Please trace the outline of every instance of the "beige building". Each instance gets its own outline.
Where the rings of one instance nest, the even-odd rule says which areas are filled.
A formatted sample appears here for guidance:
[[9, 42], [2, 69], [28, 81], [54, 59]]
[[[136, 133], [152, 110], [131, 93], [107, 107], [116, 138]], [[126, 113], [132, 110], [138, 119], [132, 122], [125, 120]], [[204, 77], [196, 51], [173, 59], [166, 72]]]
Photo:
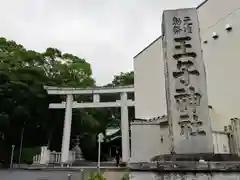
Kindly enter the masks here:
[[[230, 118], [236, 117], [240, 117], [240, 83], [239, 79], [240, 75], [240, 59], [239, 61], [240, 53], [240, 0], [222, 0], [221, 4], [218, 0], [208, 0], [201, 4], [198, 9], [202, 42], [203, 55], [207, 73], [207, 87], [208, 91], [209, 105], [213, 107], [214, 112], [217, 116], [217, 123], [213, 122], [213, 127], [219, 130], [229, 123]], [[138, 118], [152, 118], [166, 114], [165, 86], [164, 71], [164, 66], [162, 56], [162, 41], [160, 36], [152, 43], [134, 57], [135, 86], [136, 116]], [[232, 26], [232, 30], [226, 30], [231, 28]]]
[[[217, 0], [207, 0], [198, 6], [198, 12], [202, 42], [203, 55], [206, 68], [207, 78], [207, 86], [210, 111], [210, 117], [213, 131], [219, 135], [214, 134], [215, 152], [218, 153], [230, 151], [231, 142], [226, 139], [227, 135], [223, 135], [224, 129], [231, 123], [230, 119], [233, 118], [240, 117], [240, 69], [239, 71], [240, 63], [240, 0], [222, 0], [221, 3]], [[167, 114], [166, 106], [165, 89], [164, 66], [162, 51], [162, 39], [159, 37], [134, 57], [135, 99], [135, 110], [136, 118], [148, 119], [150, 118], [159, 117]], [[159, 141], [158, 144], [161, 148], [161, 153], [167, 153], [169, 144], [168, 138], [168, 131], [165, 124], [163, 128], [158, 130], [161, 132], [157, 132], [135, 126], [137, 128], [132, 133], [132, 138], [140, 132], [145, 139], [150, 134], [153, 138], [155, 135], [166, 138], [162, 141]], [[145, 148], [136, 156], [146, 156], [147, 158], [153, 155], [154, 150], [151, 150], [152, 154], [147, 154], [147, 148], [151, 148], [141, 145]], [[134, 150], [134, 144], [132, 144], [132, 153]], [[132, 154], [133, 160], [135, 156]], [[148, 131], [145, 133], [142, 131]]]

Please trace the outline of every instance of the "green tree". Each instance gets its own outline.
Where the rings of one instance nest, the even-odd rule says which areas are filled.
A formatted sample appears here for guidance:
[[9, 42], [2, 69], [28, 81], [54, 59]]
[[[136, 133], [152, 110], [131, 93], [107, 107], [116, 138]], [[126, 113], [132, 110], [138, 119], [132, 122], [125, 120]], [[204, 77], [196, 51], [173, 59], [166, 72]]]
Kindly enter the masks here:
[[[123, 73], [122, 71], [119, 75], [115, 75], [111, 83], [108, 84], [104, 86], [106, 87], [110, 87], [125, 86], [129, 86], [134, 84], [134, 72], [132, 71]], [[108, 127], [120, 127], [120, 120], [121, 118], [120, 113], [120, 109], [114, 108], [116, 109], [111, 109], [111, 111], [109, 113], [109, 118], [110, 118], [108, 122], [109, 122]], [[104, 97], [105, 100], [119, 99], [121, 95], [117, 94], [113, 94], [115, 95], [109, 95]], [[135, 117], [135, 113], [134, 108], [129, 108], [129, 118], [130, 120], [134, 118]], [[128, 96], [128, 98], [134, 100], [134, 93], [129, 93]]]
[[114, 78], [112, 82], [112, 85], [115, 86], [122, 86], [133, 85], [134, 83], [134, 72], [132, 71], [128, 72], [124, 72], [126, 73], [121, 72], [120, 75], [118, 75], [114, 76]]
[[[12, 144], [15, 144], [19, 149], [20, 138], [23, 127], [24, 129], [24, 147], [33, 147], [45, 144], [54, 144], [52, 136], [62, 137], [61, 132], [56, 131], [54, 127], [61, 127], [65, 113], [48, 109], [49, 102], [62, 101], [62, 97], [49, 97], [43, 87], [46, 85], [83, 87], [95, 86], [95, 82], [92, 77], [91, 65], [85, 61], [85, 60], [70, 54], [62, 54], [60, 50], [53, 48], [47, 48], [45, 52], [41, 53], [30, 50], [26, 50], [23, 46], [18, 44], [13, 41], [9, 41], [4, 38], [0, 38], [0, 137], [1, 145], [5, 145], [5, 151], [8, 152]], [[88, 130], [98, 123], [95, 119], [85, 115], [86, 111], [79, 112], [73, 117], [77, 119], [84, 117], [86, 123], [80, 124], [80, 126], [87, 127]], [[75, 131], [80, 128], [85, 129], [78, 126], [74, 127]], [[53, 146], [53, 150], [59, 148]], [[94, 126], [96, 129], [100, 125]], [[4, 157], [9, 157], [8, 155], [4, 155]]]
[[[96, 86], [92, 74], [91, 65], [84, 59], [68, 53], [62, 53], [59, 49], [48, 47], [45, 52], [38, 52], [26, 49], [21, 45], [13, 41], [10, 41], [4, 38], [0, 38], [0, 148], [0, 157], [6, 164], [9, 160], [12, 144], [16, 144], [16, 149], [19, 149], [21, 135], [24, 129], [24, 137], [23, 146], [29, 150], [38, 146], [47, 145], [53, 150], [61, 151], [61, 144], [64, 114], [64, 110], [55, 110], [47, 108], [50, 102], [60, 102], [64, 100], [62, 96], [48, 96], [44, 88], [45, 85], [51, 86], [72, 87], [79, 87], [83, 88]], [[104, 132], [107, 127], [115, 126], [119, 126], [120, 118], [119, 108], [107, 108], [105, 109], [88, 109], [74, 110], [73, 113], [72, 137], [78, 134], [82, 135], [81, 141], [81, 145], [83, 152], [87, 159], [96, 159], [97, 155], [97, 146], [96, 137], [99, 132]], [[133, 84], [133, 72], [126, 72], [114, 77], [113, 82], [107, 86], [120, 86]], [[91, 101], [92, 99], [88, 96], [76, 96], [74, 100], [81, 101]], [[110, 99], [119, 99], [118, 95], [113, 96], [104, 96], [102, 99], [106, 101]]]

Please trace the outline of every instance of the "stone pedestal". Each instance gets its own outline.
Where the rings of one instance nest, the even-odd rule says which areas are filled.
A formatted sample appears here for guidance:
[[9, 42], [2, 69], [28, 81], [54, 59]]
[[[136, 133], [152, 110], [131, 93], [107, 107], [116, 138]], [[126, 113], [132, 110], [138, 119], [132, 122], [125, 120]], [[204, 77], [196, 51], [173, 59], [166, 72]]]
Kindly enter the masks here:
[[164, 172], [159, 173], [153, 172], [134, 172], [130, 173], [130, 180], [239, 180], [240, 176], [240, 173], [238, 172], [193, 172], [189, 171], [191, 172], [168, 172], [164, 173]]
[[192, 162], [194, 163], [199, 161], [202, 160], [209, 162], [240, 162], [240, 157], [236, 154], [193, 154], [195, 155], [189, 154], [181, 154], [183, 155], [177, 154], [164, 154], [166, 155], [161, 155], [153, 157], [149, 160], [152, 162], [162, 162], [166, 161], [167, 162], [171, 161], [182, 162]]
[[75, 153], [75, 160], [84, 160], [84, 158], [82, 154], [82, 151], [79, 145], [77, 145], [72, 149]]
[[131, 171], [129, 175], [130, 180], [187, 180], [238, 180], [240, 177], [240, 167], [239, 165], [240, 161], [234, 162], [222, 161], [224, 162], [218, 162], [196, 161], [171, 161], [173, 162], [165, 161], [159, 161], [157, 162], [148, 163], [146, 162], [129, 164]]

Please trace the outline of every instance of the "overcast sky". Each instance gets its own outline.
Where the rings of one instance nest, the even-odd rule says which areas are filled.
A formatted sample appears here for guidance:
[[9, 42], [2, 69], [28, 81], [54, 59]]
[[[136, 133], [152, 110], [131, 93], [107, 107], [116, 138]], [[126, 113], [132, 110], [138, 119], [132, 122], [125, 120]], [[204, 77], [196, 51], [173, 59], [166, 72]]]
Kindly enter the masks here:
[[109, 83], [115, 74], [128, 71], [133, 69], [133, 57], [145, 47], [160, 35], [162, 9], [193, 7], [199, 4], [203, 0], [0, 0], [1, 4], [0, 19], [1, 28], [0, 29], [0, 35], [24, 45], [27, 48], [42, 52], [48, 47], [54, 47], [59, 49], [63, 52], [69, 52], [87, 60], [92, 66], [93, 76], [99, 85]]

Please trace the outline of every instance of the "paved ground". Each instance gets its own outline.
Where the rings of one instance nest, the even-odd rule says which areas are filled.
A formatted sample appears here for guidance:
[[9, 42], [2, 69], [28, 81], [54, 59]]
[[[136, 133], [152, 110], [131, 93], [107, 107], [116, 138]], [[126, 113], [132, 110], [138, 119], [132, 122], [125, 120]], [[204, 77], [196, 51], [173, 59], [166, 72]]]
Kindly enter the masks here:
[[[59, 170], [55, 171], [43, 170], [0, 170], [0, 180], [87, 180], [90, 174], [96, 170], [94, 169], [86, 169], [83, 173], [79, 171], [73, 170], [75, 171], [69, 170], [65, 170], [61, 171]], [[121, 178], [124, 174], [126, 172], [121, 171], [117, 171], [112, 170], [104, 172], [104, 176], [105, 176], [107, 180], [121, 180]], [[71, 178], [69, 178], [69, 175], [71, 175]]]
[[122, 178], [125, 174], [125, 172], [117, 171], [119, 172], [109, 171], [104, 173], [104, 178], [105, 176], [106, 180], [121, 180]]
[[53, 172], [51, 171], [21, 171], [23, 170], [17, 171], [17, 170], [15, 171], [0, 171], [0, 179], [3, 180], [70, 180], [68, 177], [68, 174], [71, 174], [72, 176], [71, 180], [84, 180], [81, 177], [81, 173], [77, 172], [73, 172], [69, 171], [70, 172], [64, 171]]

